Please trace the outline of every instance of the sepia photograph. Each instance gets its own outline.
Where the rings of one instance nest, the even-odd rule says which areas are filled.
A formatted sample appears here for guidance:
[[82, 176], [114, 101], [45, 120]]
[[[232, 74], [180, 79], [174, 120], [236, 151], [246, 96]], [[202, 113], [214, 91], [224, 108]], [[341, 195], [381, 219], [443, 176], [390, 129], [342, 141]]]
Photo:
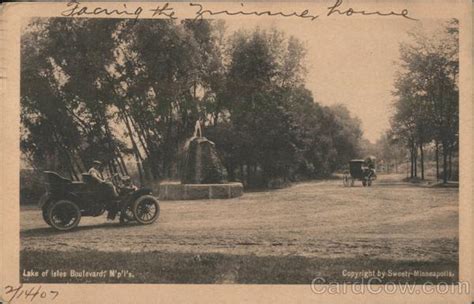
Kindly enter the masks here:
[[1, 70], [0, 237], [0, 303], [315, 303], [472, 303], [473, 172], [472, 7], [460, 0], [451, 2], [323, 0], [312, 2], [102, 2], [8, 3], [0, 7]]
[[[316, 278], [321, 285], [329, 282], [375, 284], [387, 282], [450, 283], [458, 281], [459, 123], [459, 30], [457, 18], [420, 21], [367, 19], [348, 22], [333, 22], [301, 32], [299, 22], [283, 20], [238, 22], [219, 19], [147, 20], [88, 18], [51, 18], [31, 18], [24, 23], [21, 36], [20, 221], [20, 276], [22, 282], [71, 283], [311, 284]], [[357, 37], [346, 27], [357, 28]]]

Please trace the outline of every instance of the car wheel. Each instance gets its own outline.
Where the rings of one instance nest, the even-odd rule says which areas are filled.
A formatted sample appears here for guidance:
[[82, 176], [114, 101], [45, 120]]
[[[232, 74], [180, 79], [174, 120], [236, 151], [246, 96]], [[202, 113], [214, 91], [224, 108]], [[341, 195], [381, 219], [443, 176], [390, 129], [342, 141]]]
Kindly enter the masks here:
[[47, 211], [47, 218], [51, 226], [57, 230], [63, 231], [67, 231], [72, 229], [76, 227], [79, 223], [81, 218], [81, 213], [79, 207], [74, 202], [67, 200], [61, 200], [51, 203]]
[[142, 224], [150, 224], [156, 221], [160, 213], [160, 209], [158, 201], [154, 196], [150, 195], [143, 195], [134, 202], [132, 206], [132, 210], [134, 217], [136, 221]]
[[48, 217], [48, 208], [43, 207], [42, 210], [42, 217], [45, 222], [50, 226], [51, 226], [51, 224]]

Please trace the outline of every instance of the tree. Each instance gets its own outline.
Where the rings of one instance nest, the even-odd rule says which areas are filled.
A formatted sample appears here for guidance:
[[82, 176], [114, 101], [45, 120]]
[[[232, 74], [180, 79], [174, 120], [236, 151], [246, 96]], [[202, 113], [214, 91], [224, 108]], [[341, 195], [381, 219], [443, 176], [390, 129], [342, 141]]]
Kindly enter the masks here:
[[412, 168], [414, 167], [416, 177], [416, 167], [417, 147], [419, 147], [421, 160], [422, 178], [424, 178], [423, 161], [423, 146], [434, 140], [437, 149], [440, 142], [443, 152], [443, 182], [447, 182], [449, 177], [448, 168], [448, 160], [457, 149], [459, 126], [459, 110], [458, 75], [459, 71], [458, 46], [458, 20], [451, 20], [440, 30], [434, 35], [430, 37], [424, 32], [410, 34], [415, 40], [410, 44], [402, 44], [400, 49], [401, 57], [401, 70], [396, 80], [394, 95], [398, 98], [395, 104], [396, 112], [392, 124], [393, 133], [397, 135], [407, 143], [411, 150]]
[[362, 139], [361, 121], [356, 117], [352, 117], [348, 109], [343, 104], [337, 104], [328, 108], [333, 118], [335, 127], [333, 136], [334, 144], [334, 148], [337, 152], [336, 158], [334, 160], [333, 170], [340, 168], [341, 164], [347, 164], [349, 160], [361, 154], [360, 140]]
[[257, 171], [261, 168], [264, 183], [277, 178], [290, 179], [293, 171], [293, 165], [298, 159], [297, 139], [294, 135], [295, 130], [290, 108], [290, 101], [295, 88], [302, 85], [301, 81], [304, 71], [302, 67], [304, 52], [300, 43], [294, 38], [287, 39], [284, 34], [275, 30], [269, 31], [257, 29], [252, 32], [239, 31], [230, 38], [230, 54], [227, 78], [227, 106], [232, 127], [236, 129], [235, 133], [240, 135], [236, 140], [235, 155], [241, 168], [245, 166], [247, 182], [251, 182]]
[[200, 118], [205, 120], [205, 135], [215, 142], [218, 150], [222, 154], [231, 179], [245, 180], [247, 185], [264, 185], [276, 180], [286, 182], [299, 178], [327, 176], [358, 153], [358, 144], [362, 134], [359, 121], [343, 106], [321, 107], [304, 85], [306, 51], [303, 43], [277, 30], [238, 31], [232, 35], [225, 35], [225, 24], [221, 21], [201, 21], [143, 20], [135, 24], [133, 20], [45, 18], [36, 20], [28, 26], [22, 38], [22, 89], [21, 94], [22, 150], [35, 167], [61, 171], [77, 180], [93, 159], [99, 159], [108, 164], [109, 173], [134, 173], [128, 165], [132, 158], [142, 184], [150, 179], [177, 178], [181, 148], [192, 133], [195, 121]]

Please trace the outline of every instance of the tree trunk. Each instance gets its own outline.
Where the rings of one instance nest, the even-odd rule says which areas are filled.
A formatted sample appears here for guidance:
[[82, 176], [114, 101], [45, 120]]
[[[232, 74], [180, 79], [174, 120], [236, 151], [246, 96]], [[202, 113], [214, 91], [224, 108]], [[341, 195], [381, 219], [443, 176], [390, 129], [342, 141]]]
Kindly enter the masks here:
[[112, 160], [117, 174], [118, 172], [121, 175], [125, 175], [125, 174], [118, 160], [118, 156], [117, 156]]
[[[73, 180], [77, 180], [78, 181], [79, 179], [77, 174], [71, 161], [69, 160], [69, 166], [71, 175], [71, 179]], [[68, 158], [69, 159], [69, 155]]]
[[135, 140], [133, 136], [133, 133], [129, 122], [128, 117], [125, 113], [122, 117], [127, 129], [128, 134], [132, 144], [133, 149], [138, 156], [139, 156], [140, 160], [144, 160], [143, 159], [138, 149], [138, 147]]
[[72, 157], [69, 152], [68, 148], [64, 146], [57, 133], [53, 131], [53, 138], [55, 139], [56, 147], [58, 150], [58, 152], [64, 154], [66, 158], [67, 165], [69, 168], [71, 175], [71, 179], [75, 180], [79, 180], [79, 178], [74, 168], [74, 161]]
[[137, 124], [134, 124], [132, 119], [130, 117], [130, 120], [135, 129], [138, 136], [139, 141], [148, 159], [151, 156], [150, 149], [145, 142], [146, 142], [145, 135], [144, 133], [138, 125], [138, 129], [136, 125]]
[[251, 176], [250, 169], [251, 171], [250, 166], [249, 162], [248, 161], [246, 165], [247, 184], [250, 185]]
[[113, 170], [114, 175], [115, 174], [118, 173], [116, 158], [113, 158], [110, 163]]
[[142, 170], [143, 172], [143, 170], [142, 166], [138, 157], [136, 155], [136, 163], [139, 175], [139, 178], [141, 186], [145, 185], [144, 184], [144, 180]]
[[216, 111], [213, 115], [213, 127], [217, 127], [219, 115], [219, 111], [217, 109]]
[[150, 154], [149, 149], [145, 143], [143, 138], [145, 138], [142, 128], [139, 123], [135, 123], [133, 117], [124, 113], [124, 116], [126, 116], [135, 130], [138, 136], [138, 139], [148, 159], [150, 156]]
[[453, 177], [452, 174], [452, 150], [450, 147], [449, 151], [449, 155], [448, 159], [449, 167], [448, 172], [449, 170], [449, 174], [448, 176], [451, 181]]
[[87, 170], [84, 165], [82, 160], [77, 151], [78, 150], [74, 150], [73, 153], [73, 159], [74, 163], [79, 171], [80, 172], [86, 172]]
[[140, 164], [142, 160], [142, 158], [139, 151], [135, 141], [133, 135], [128, 119], [126, 115], [124, 115], [123, 118], [130, 138], [132, 145], [137, 166], [138, 173], [139, 173], [140, 182], [143, 186], [143, 178], [142, 167]]
[[418, 168], [417, 160], [418, 162], [417, 151], [416, 144], [413, 145], [413, 146], [414, 168], [414, 177], [418, 177], [417, 172], [417, 166]]
[[420, 157], [421, 173], [421, 179], [424, 180], [424, 156], [423, 145], [421, 142], [419, 146], [420, 152]]
[[172, 129], [173, 124], [172, 113], [173, 115], [172, 110], [171, 105], [168, 114], [168, 119], [166, 129], [166, 138], [164, 142], [164, 156], [163, 169], [165, 177], [168, 178], [170, 177], [171, 167], [172, 151], [171, 153]]
[[447, 144], [445, 143], [442, 144], [443, 148], [443, 183], [447, 183], [448, 179], [448, 172], [447, 157], [448, 159]]
[[[69, 156], [68, 156], [71, 161], [71, 165], [73, 169], [74, 172], [76, 172], [76, 168], [79, 173], [87, 171], [85, 169], [81, 168], [81, 167], [78, 161], [75, 152], [74, 154], [68, 153]], [[77, 180], [80, 180], [80, 178], [77, 178]]]
[[120, 150], [119, 151], [118, 157], [119, 161], [119, 162], [121, 166], [121, 168], [124, 174], [128, 176], [129, 176], [128, 170], [125, 163], [123, 159], [123, 157]]
[[[118, 152], [117, 147], [113, 141], [113, 138], [112, 133], [110, 129], [109, 124], [106, 118], [104, 118], [104, 123], [105, 135], [106, 137], [108, 142], [109, 148], [113, 155], [111, 156], [116, 157], [117, 157]], [[115, 169], [116, 172], [116, 168], [114, 167], [110, 169]], [[110, 165], [113, 165], [113, 161], [112, 164]]]
[[438, 181], [440, 176], [439, 173], [439, 145], [438, 141], [435, 141], [435, 152], [436, 168], [436, 178]]

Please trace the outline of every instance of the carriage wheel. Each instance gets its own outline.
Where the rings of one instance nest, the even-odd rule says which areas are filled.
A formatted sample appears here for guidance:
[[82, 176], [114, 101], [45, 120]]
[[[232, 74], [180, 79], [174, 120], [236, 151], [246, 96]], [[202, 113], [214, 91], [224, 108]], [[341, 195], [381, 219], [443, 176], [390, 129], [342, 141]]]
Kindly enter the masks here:
[[70, 230], [74, 228], [79, 224], [81, 217], [81, 213], [79, 207], [74, 202], [67, 200], [60, 200], [51, 204], [47, 211], [48, 224], [49, 224], [54, 228], [61, 231], [66, 231]]
[[349, 186], [349, 177], [347, 173], [344, 173], [343, 178], [343, 184], [345, 187]]
[[134, 217], [139, 223], [144, 224], [150, 224], [154, 222], [159, 217], [160, 209], [158, 201], [156, 198], [150, 195], [144, 195], [140, 197], [133, 203], [132, 210]]

